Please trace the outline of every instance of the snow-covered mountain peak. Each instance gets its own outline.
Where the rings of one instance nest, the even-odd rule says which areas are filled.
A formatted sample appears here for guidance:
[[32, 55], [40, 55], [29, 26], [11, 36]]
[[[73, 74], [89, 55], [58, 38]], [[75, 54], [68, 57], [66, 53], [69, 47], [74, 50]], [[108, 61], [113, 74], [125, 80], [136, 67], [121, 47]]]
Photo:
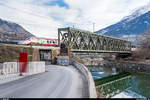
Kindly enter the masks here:
[[121, 21], [125, 20], [128, 21], [129, 21], [136, 18], [137, 17], [138, 17], [148, 12], [149, 10], [150, 12], [150, 3], [148, 3], [148, 4], [135, 10], [131, 15], [124, 17]]

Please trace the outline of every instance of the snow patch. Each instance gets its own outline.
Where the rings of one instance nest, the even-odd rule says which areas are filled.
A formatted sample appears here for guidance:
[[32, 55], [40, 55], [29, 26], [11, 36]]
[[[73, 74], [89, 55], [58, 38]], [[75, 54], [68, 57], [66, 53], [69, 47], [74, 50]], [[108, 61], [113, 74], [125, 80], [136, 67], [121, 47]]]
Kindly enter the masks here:
[[111, 98], [147, 98], [143, 96], [130, 90], [127, 90], [122, 92], [121, 93], [114, 96]]
[[143, 14], [148, 13], [146, 12], [150, 11], [150, 3], [145, 6], [141, 7], [133, 12], [131, 15], [125, 17], [120, 21], [124, 20], [128, 21], [127, 22], [132, 20], [136, 18], [137, 17], [141, 16]]
[[21, 78], [26, 77], [24, 76], [19, 76], [19, 72], [18, 74], [12, 74], [4, 75], [0, 75], [0, 84], [8, 83], [9, 82], [20, 79]]

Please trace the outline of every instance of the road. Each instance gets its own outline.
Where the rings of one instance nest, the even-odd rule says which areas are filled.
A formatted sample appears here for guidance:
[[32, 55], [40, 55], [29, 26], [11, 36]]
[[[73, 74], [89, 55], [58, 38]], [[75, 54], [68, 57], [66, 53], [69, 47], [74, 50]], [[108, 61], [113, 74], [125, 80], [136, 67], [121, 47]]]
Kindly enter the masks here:
[[88, 96], [88, 90], [87, 83], [84, 78], [83, 75], [78, 72], [78, 70], [77, 70], [71, 66], [66, 67], [53, 65], [49, 65], [47, 66], [46, 67], [46, 71], [45, 73], [29, 76], [7, 83], [3, 84], [0, 85], [0, 98], [87, 98]]

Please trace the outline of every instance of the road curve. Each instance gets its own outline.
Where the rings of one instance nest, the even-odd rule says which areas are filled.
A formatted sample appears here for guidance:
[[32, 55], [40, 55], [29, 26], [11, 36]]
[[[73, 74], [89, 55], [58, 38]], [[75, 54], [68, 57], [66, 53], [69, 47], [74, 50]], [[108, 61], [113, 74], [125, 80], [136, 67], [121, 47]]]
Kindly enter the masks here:
[[83, 75], [78, 72], [79, 71], [72, 67], [74, 66], [68, 66], [66, 67], [53, 65], [50, 65], [46, 66], [46, 71], [45, 73], [29, 76], [24, 78], [0, 85], [0, 98], [87, 98], [88, 96], [88, 86], [86, 81]]

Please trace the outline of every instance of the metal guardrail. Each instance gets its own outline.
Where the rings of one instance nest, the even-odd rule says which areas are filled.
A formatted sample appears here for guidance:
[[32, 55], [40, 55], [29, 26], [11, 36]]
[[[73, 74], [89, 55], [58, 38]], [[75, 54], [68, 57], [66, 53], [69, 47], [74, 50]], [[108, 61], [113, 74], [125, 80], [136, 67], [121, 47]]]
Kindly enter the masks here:
[[127, 72], [125, 72], [115, 75], [110, 76], [95, 80], [96, 89], [106, 97], [111, 97], [117, 94], [118, 94], [123, 91], [127, 89], [131, 88], [132, 84], [131, 78], [131, 74]]

